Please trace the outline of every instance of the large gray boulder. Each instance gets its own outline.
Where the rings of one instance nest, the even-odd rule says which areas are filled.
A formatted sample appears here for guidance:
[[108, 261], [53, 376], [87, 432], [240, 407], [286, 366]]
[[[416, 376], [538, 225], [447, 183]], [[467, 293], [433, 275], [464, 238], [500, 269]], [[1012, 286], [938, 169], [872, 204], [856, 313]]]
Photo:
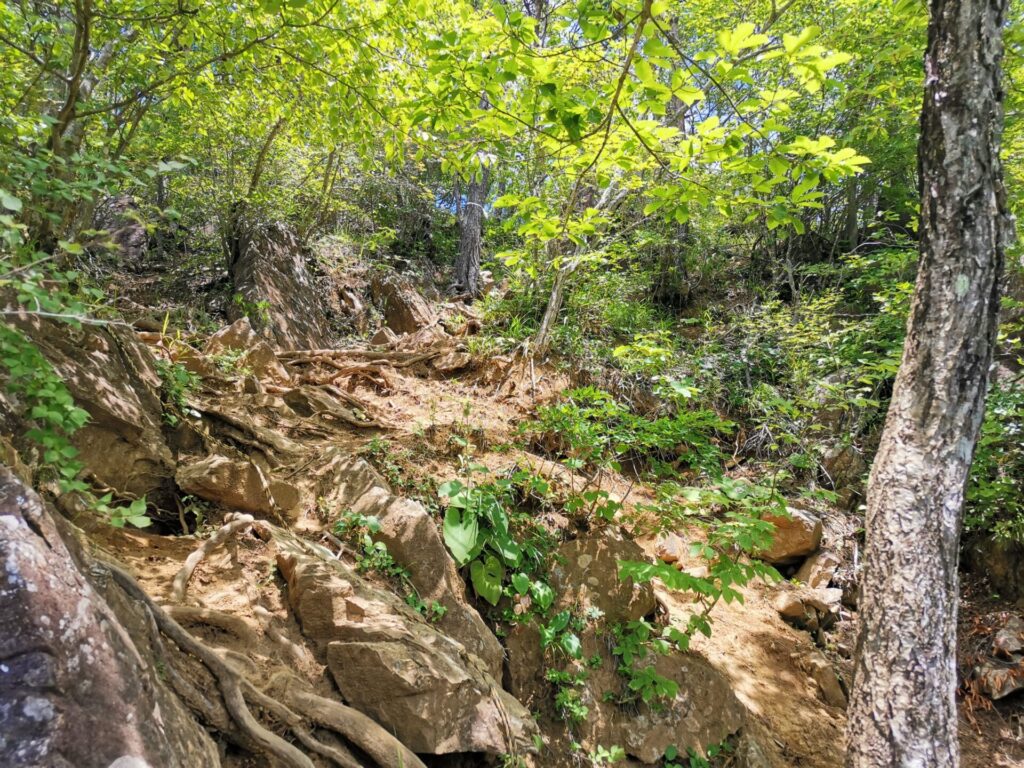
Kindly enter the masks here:
[[139, 608], [111, 583], [109, 572], [81, 551], [69, 526], [46, 510], [38, 497], [6, 468], [0, 468], [0, 558], [5, 564], [0, 591], [0, 749], [0, 764], [9, 767], [102, 768], [117, 765], [188, 768], [221, 764], [215, 744], [166, 685], [148, 644], [148, 621]]

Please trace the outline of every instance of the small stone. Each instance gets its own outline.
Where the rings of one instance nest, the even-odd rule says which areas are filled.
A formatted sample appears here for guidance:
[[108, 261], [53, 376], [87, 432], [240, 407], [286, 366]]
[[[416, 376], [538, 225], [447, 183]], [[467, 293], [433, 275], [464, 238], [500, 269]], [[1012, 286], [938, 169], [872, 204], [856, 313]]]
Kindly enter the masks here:
[[809, 660], [810, 674], [817, 684], [826, 703], [834, 707], [845, 709], [847, 705], [847, 698], [835, 670], [829, 661], [819, 654], [815, 654]]
[[463, 351], [453, 350], [434, 359], [431, 364], [434, 369], [442, 373], [451, 373], [467, 367], [471, 363], [472, 359], [469, 353]]
[[838, 618], [842, 591], [838, 589], [812, 589], [805, 587], [799, 587], [778, 593], [774, 601], [774, 606], [782, 618], [788, 623], [798, 628], [815, 631], [820, 627], [830, 627]]
[[798, 570], [795, 576], [796, 580], [812, 588], [827, 587], [840, 564], [838, 556], [831, 552], [821, 551], [809, 557]]
[[388, 346], [394, 342], [398, 337], [389, 327], [382, 327], [370, 338], [370, 344], [374, 346]]
[[1019, 616], [1011, 616], [996, 634], [993, 640], [993, 654], [1001, 658], [1012, 659], [1018, 654], [1024, 653], [1024, 623]]
[[253, 375], [247, 375], [242, 382], [242, 390], [244, 394], [259, 395], [263, 394], [263, 388], [258, 378]]
[[667, 533], [658, 539], [656, 546], [656, 554], [661, 561], [669, 564], [678, 562], [683, 558], [685, 551], [685, 544], [679, 535], [672, 533]]
[[974, 667], [973, 676], [981, 692], [993, 700], [998, 700], [1006, 697], [1024, 688], [1024, 662], [1009, 666], [1005, 662], [989, 661]]
[[795, 562], [816, 552], [819, 547], [822, 536], [822, 523], [818, 516], [806, 510], [790, 507], [787, 516], [779, 515], [768, 515], [762, 519], [775, 525], [772, 545], [758, 554], [761, 559], [774, 564], [783, 564]]
[[271, 379], [284, 384], [290, 383], [291, 375], [278, 358], [276, 354], [269, 344], [263, 341], [257, 341], [246, 353], [242, 360], [242, 365], [252, 371], [255, 376], [261, 379]]

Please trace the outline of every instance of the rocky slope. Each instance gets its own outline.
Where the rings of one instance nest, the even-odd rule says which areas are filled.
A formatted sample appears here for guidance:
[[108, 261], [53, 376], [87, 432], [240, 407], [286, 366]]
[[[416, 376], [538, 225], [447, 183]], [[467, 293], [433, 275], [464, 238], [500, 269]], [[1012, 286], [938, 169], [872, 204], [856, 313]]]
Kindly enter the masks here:
[[[382, 280], [371, 286], [386, 323], [371, 343], [334, 349], [328, 341], [330, 302], [317, 298], [289, 239], [273, 229], [246, 239], [232, 267], [248, 301], [265, 303], [256, 328], [244, 317], [204, 339], [113, 325], [72, 329], [26, 318], [18, 320], [59, 371], [92, 421], [74, 437], [92, 486], [124, 500], [146, 496], [151, 528], [113, 528], [78, 498], [36, 495], [30, 450], [17, 438], [18, 403], [3, 403], [10, 432], [1, 442], [9, 469], [0, 474], [0, 547], [7, 571], [0, 601], [0, 763], [7, 765], [121, 766], [572, 766], [604, 763], [603, 750], [621, 747], [622, 765], [669, 765], [673, 754], [693, 749], [694, 763], [711, 747], [727, 746], [716, 765], [763, 766], [840, 766], [855, 589], [853, 527], [844, 515], [799, 508], [779, 520], [775, 546], [761, 556], [794, 574], [796, 582], [745, 588], [745, 603], [716, 607], [712, 637], [652, 659], [658, 673], [678, 686], [670, 701], [658, 705], [624, 699], [608, 629], [614, 622], [687, 620], [687, 595], [619, 580], [616, 560], [662, 560], [684, 570], [702, 567], [687, 554], [688, 531], [636, 538], [616, 525], [581, 525], [554, 513], [543, 520], [557, 542], [551, 579], [554, 604], [594, 618], [578, 632], [591, 674], [574, 686], [586, 717], [566, 721], [550, 671], [566, 671], [544, 651], [539, 621], [505, 625], [472, 596], [441, 535], [438, 512], [412, 497], [416, 483], [435, 484], [460, 472], [452, 436], [475, 447], [474, 459], [499, 476], [516, 466], [531, 466], [555, 488], [578, 481], [566, 470], [510, 445], [514, 430], [536, 404], [567, 385], [563, 375], [512, 359], [473, 360], [459, 337], [477, 322], [468, 309], [430, 306], [403, 280]], [[368, 543], [336, 538], [334, 524], [341, 514], [379, 520]], [[159, 368], [178, 363], [198, 379], [171, 404]], [[623, 477], [611, 477], [609, 488], [631, 506], [650, 495]], [[1010, 765], [1022, 757], [1017, 745], [1005, 740], [987, 765]], [[384, 567], [367, 568], [365, 547], [388, 554]], [[380, 445], [408, 446], [400, 458], [380, 451]]]

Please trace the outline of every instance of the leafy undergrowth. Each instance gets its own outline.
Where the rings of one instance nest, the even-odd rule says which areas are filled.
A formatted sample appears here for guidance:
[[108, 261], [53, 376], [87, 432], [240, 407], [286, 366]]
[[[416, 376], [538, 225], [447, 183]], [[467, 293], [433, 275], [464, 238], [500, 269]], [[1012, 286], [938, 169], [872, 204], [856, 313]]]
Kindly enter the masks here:
[[[455, 379], [438, 384], [411, 376], [396, 377], [403, 403], [422, 403], [403, 412], [405, 427], [368, 442], [364, 454], [399, 493], [418, 499], [434, 514], [478, 608], [501, 638], [519, 623], [538, 625], [550, 700], [545, 709], [568, 731], [591, 715], [580, 694], [599, 659], [583, 655], [581, 638], [592, 631], [607, 638], [621, 686], [606, 696], [627, 710], [664, 707], [677, 694], [676, 683], [657, 674], [652, 665], [659, 655], [679, 649], [699, 653], [728, 676], [741, 701], [786, 745], [790, 757], [808, 765], [841, 765], [844, 721], [841, 712], [824, 706], [798, 660], [818, 651], [810, 635], [781, 623], [770, 598], [778, 572], [750, 555], [769, 543], [773, 528], [763, 517], [782, 514], [794, 488], [793, 478], [773, 463], [735, 466], [730, 453], [733, 425], [713, 411], [694, 407], [693, 392], [682, 386], [675, 406], [650, 417], [638, 413], [609, 393], [588, 386], [532, 403], [488, 398]], [[557, 609], [549, 573], [559, 544], [606, 527], [620, 528], [642, 543], [649, 559], [620, 562], [620, 578], [654, 583], [663, 608], [647, 619], [619, 624], [591, 611]], [[653, 556], [658, 535], [676, 532], [691, 544], [681, 564], [665, 564]], [[620, 753], [614, 744], [583, 756], [594, 765], [612, 764]], [[704, 765], [716, 746], [704, 753], [665, 758], [665, 765]], [[828, 511], [831, 493], [805, 492], [801, 502]], [[965, 763], [970, 765], [979, 743], [965, 733]], [[1001, 750], [1011, 756], [1015, 747], [1003, 737]]]

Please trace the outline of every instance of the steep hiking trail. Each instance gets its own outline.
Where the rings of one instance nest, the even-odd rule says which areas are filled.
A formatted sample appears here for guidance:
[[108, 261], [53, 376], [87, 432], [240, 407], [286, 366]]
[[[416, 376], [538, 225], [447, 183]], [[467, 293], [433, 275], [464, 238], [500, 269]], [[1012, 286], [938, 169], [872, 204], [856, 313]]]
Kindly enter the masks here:
[[[297, 766], [563, 766], [598, 765], [830, 767], [841, 766], [855, 614], [857, 536], [852, 518], [823, 504], [795, 506], [777, 524], [774, 545], [759, 556], [793, 578], [779, 583], [756, 578], [710, 611], [710, 636], [694, 633], [685, 652], [660, 641], [664, 627], [685, 625], [704, 608], [699, 594], [619, 577], [619, 561], [668, 565], [683, 577], [707, 579], [708, 563], [689, 548], [708, 536], [701, 527], [648, 525], [656, 490], [627, 466], [596, 471], [559, 461], [520, 428], [573, 383], [573, 374], [519, 355], [487, 357], [471, 354], [465, 340], [481, 322], [470, 307], [430, 303], [402, 278], [377, 279], [364, 296], [334, 287], [326, 295], [379, 306], [383, 324], [368, 341], [332, 344], [323, 296], [274, 230], [237, 263], [235, 279], [266, 309], [206, 335], [176, 333], [167, 323], [59, 328], [27, 317], [21, 321], [92, 418], [75, 439], [92, 486], [106, 498], [107, 517], [74, 496], [35, 495], [16, 437], [3, 437], [6, 471], [0, 481], [0, 537], [9, 581], [0, 595], [0, 658], [21, 672], [0, 693], [0, 762], [6, 765]], [[966, 766], [1024, 765], [1015, 724], [996, 711], [965, 706], [962, 739]], [[460, 499], [468, 498], [487, 516], [491, 547], [520, 563], [539, 553], [528, 575], [510, 572], [495, 556], [458, 550]], [[138, 529], [111, 512], [141, 498], [132, 511]]]

